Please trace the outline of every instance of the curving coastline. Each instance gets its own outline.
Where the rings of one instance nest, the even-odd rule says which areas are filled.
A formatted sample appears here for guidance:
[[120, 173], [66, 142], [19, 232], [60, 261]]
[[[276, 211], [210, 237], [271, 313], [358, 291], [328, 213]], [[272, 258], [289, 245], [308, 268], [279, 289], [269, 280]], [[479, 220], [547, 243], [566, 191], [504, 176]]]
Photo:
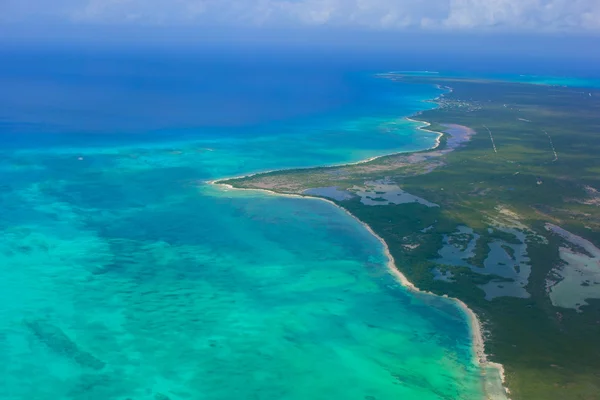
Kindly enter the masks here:
[[[428, 148], [418, 150], [398, 151], [379, 155], [358, 161], [339, 164], [328, 164], [310, 167], [294, 167], [259, 171], [243, 175], [233, 176], [206, 181], [205, 182], [209, 184], [216, 184], [226, 186], [228, 186], [233, 189], [239, 189], [227, 184], [220, 183], [222, 182], [235, 179], [242, 179], [274, 172], [281, 172], [299, 170], [307, 170], [317, 168], [326, 168], [341, 167], [364, 164], [381, 158], [393, 156], [401, 154], [419, 153], [437, 149], [441, 143], [441, 139], [444, 135], [443, 133], [427, 129], [431, 124], [431, 123], [414, 119], [409, 117], [403, 117], [407, 120], [416, 123], [423, 124], [415, 128], [417, 130], [421, 130], [432, 133], [437, 135], [434, 145]], [[276, 194], [285, 195], [277, 192], [269, 191]], [[309, 195], [300, 197], [309, 197], [320, 198], [313, 196], [307, 196]], [[246, 189], [249, 190], [262, 190], [260, 189]]]
[[[411, 282], [403, 281], [407, 286], [462, 300], [447, 305], [461, 308], [468, 319], [463, 321], [462, 343], [468, 345], [461, 358], [476, 376], [473, 399], [546, 399], [561, 400], [572, 397], [594, 398], [600, 393], [597, 330], [594, 305], [578, 310], [549, 308], [546, 267], [561, 264], [559, 250], [565, 239], [557, 236], [552, 240], [543, 227], [549, 221], [570, 221], [572, 230], [593, 240], [593, 227], [599, 224], [599, 215], [589, 208], [594, 196], [585, 189], [599, 184], [576, 172], [599, 166], [594, 154], [594, 119], [589, 109], [598, 103], [571, 89], [551, 90], [535, 85], [463, 80], [453, 85], [459, 93], [437, 100], [438, 109], [409, 115], [420, 124], [395, 121], [406, 134], [416, 134], [415, 128], [445, 132], [436, 150], [398, 154], [358, 166], [298, 168], [291, 171], [271, 173], [238, 180], [219, 181], [237, 188], [258, 189], [307, 197], [325, 197], [368, 224], [387, 242], [399, 269]], [[489, 301], [487, 289], [498, 288], [499, 297], [513, 297], [498, 278], [496, 286], [486, 283], [476, 267], [484, 263], [494, 248], [486, 249], [488, 242], [508, 243], [509, 237], [501, 230], [486, 228], [500, 217], [499, 225], [526, 224], [537, 237], [517, 238], [521, 244], [528, 244], [529, 267], [539, 273], [529, 275], [528, 300], [504, 299]], [[372, 196], [382, 203], [374, 204], [351, 195], [362, 188], [377, 189], [372, 183], [385, 177], [399, 189], [433, 201], [444, 208], [436, 210], [414, 207], [367, 207], [373, 205], [397, 204], [387, 200], [395, 188], [383, 187]], [[467, 261], [471, 271], [456, 268], [436, 258], [445, 235], [456, 240], [458, 250], [467, 242], [460, 225], [471, 227], [481, 239], [475, 256]], [[562, 140], [562, 153], [572, 156], [552, 165], [551, 148], [539, 151], [539, 140], [543, 140], [548, 121], [543, 118], [550, 113], [556, 116], [550, 135]], [[510, 159], [496, 157], [485, 128], [503, 126], [501, 136], [506, 139], [505, 153]], [[565, 102], [556, 102], [557, 96], [581, 107], [573, 111], [584, 117], [575, 126], [562, 114]], [[536, 107], [528, 110], [500, 106], [521, 99], [535, 99]], [[525, 128], [533, 131], [531, 137], [523, 135], [523, 118], [532, 122]], [[432, 146], [434, 137], [428, 131], [423, 148]], [[579, 204], [588, 204], [589, 215], [579, 214]], [[588, 147], [569, 147], [573, 137]], [[436, 278], [453, 278], [454, 283], [436, 282]], [[503, 385], [503, 365], [493, 364], [491, 360], [503, 363], [507, 374]], [[404, 277], [392, 270], [399, 281]], [[514, 196], [506, 188], [522, 194]], [[498, 263], [498, 271], [503, 266], [511, 263]], [[502, 210], [511, 210], [508, 218]], [[505, 249], [508, 261], [512, 253]], [[412, 141], [423, 143], [423, 137]], [[239, 196], [232, 192], [224, 196]]]
[[[218, 179], [206, 181], [209, 184], [219, 184], [219, 182], [235, 179], [242, 179], [273, 172], [280, 172], [297, 170], [302, 169], [325, 168], [334, 167], [340, 167], [363, 164], [382, 158], [400, 154], [417, 153], [429, 151], [437, 149], [441, 143], [441, 139], [444, 135], [444, 133], [427, 129], [431, 124], [430, 122], [416, 119], [414, 118], [422, 112], [420, 111], [417, 113], [410, 116], [403, 117], [403, 119], [415, 123], [422, 125], [415, 127], [415, 129], [425, 131], [436, 135], [435, 142], [431, 147], [418, 150], [396, 151], [371, 157], [354, 162], [350, 162], [338, 164], [330, 164], [308, 167], [295, 167], [266, 170], [237, 176], [223, 177]], [[443, 93], [432, 99], [423, 101], [437, 104], [437, 101], [447, 93], [452, 93], [453, 89], [449, 87], [444, 88], [439, 85], [435, 85], [441, 90], [446, 90], [446, 93]], [[437, 106], [430, 109], [432, 110], [437, 108]], [[315, 197], [313, 196], [305, 196], [308, 197]]]
[[[221, 179], [214, 181], [207, 181], [208, 184], [221, 186], [229, 190], [255, 191], [262, 192], [270, 195], [295, 198], [312, 199], [326, 202], [343, 211], [349, 216], [359, 223], [372, 235], [381, 243], [384, 249], [384, 253], [388, 259], [387, 266], [390, 273], [400, 284], [409, 290], [416, 293], [422, 293], [433, 296], [442, 297], [456, 302], [457, 306], [467, 315], [471, 332], [474, 349], [475, 362], [479, 365], [482, 371], [482, 383], [484, 387], [484, 392], [487, 400], [509, 400], [507, 396], [502, 396], [502, 393], [498, 394], [490, 393], [488, 387], [494, 388], [494, 381], [487, 376], [486, 370], [491, 369], [497, 373], [502, 383], [502, 388], [507, 395], [509, 391], [505, 384], [505, 375], [503, 366], [501, 364], [488, 361], [485, 351], [485, 341], [480, 321], [476, 314], [462, 301], [456, 298], [447, 296], [439, 296], [431, 292], [421, 290], [414, 285], [397, 267], [394, 259], [385, 240], [378, 235], [369, 225], [361, 220], [346, 209], [332, 201], [324, 198], [308, 195], [304, 195], [281, 193], [266, 189], [248, 188], [237, 188], [229, 184], [224, 183], [220, 183]], [[257, 175], [253, 174], [248, 176]]]
[[[443, 297], [452, 301], [466, 314], [469, 325], [474, 349], [474, 362], [479, 365], [482, 373], [482, 383], [485, 400], [510, 400], [508, 396], [510, 392], [505, 383], [505, 373], [503, 365], [489, 361], [485, 349], [485, 339], [480, 321], [476, 313], [467, 306], [462, 300], [445, 295], [441, 296], [428, 291], [419, 290], [397, 267], [388, 245], [367, 223], [361, 220], [345, 208], [326, 198], [303, 194], [280, 193], [269, 189], [253, 188], [238, 188], [224, 182], [234, 179], [242, 179], [273, 172], [291, 171], [302, 169], [306, 170], [315, 168], [336, 167], [341, 167], [364, 164], [382, 158], [402, 154], [419, 153], [434, 150], [441, 146], [441, 138], [446, 134], [428, 129], [432, 124], [427, 121], [414, 119], [420, 112], [414, 115], [403, 117], [408, 121], [419, 124], [415, 129], [425, 131], [437, 135], [434, 145], [426, 149], [407, 151], [398, 151], [372, 157], [354, 162], [310, 167], [276, 169], [252, 173], [238, 176], [221, 178], [209, 181], [205, 183], [223, 187], [229, 190], [244, 190], [257, 191], [277, 196], [320, 200], [328, 203], [341, 210], [360, 224], [381, 243], [388, 261], [387, 266], [390, 274], [403, 286], [414, 293], [422, 293], [433, 296]], [[453, 92], [453, 88], [437, 86], [440, 90], [446, 89], [446, 91], [435, 98], [427, 101], [437, 105], [431, 109], [436, 109], [440, 98], [445, 94]], [[498, 388], [496, 382], [499, 378], [501, 388]], [[488, 375], [488, 371], [492, 374], [496, 374], [497, 378]]]
[[[479, 318], [462, 300], [445, 295], [441, 296], [428, 291], [419, 290], [397, 267], [388, 245], [370, 226], [343, 207], [328, 199], [310, 195], [282, 193], [267, 189], [255, 188], [238, 188], [225, 182], [232, 179], [242, 179], [271, 172], [295, 170], [299, 168], [284, 169], [265, 171], [239, 176], [206, 181], [207, 184], [220, 186], [228, 190], [244, 190], [257, 191], [277, 196], [320, 200], [326, 202], [343, 211], [349, 216], [359, 223], [383, 245], [384, 253], [388, 260], [387, 265], [390, 274], [403, 286], [416, 293], [422, 293], [434, 296], [443, 297], [455, 302], [458, 307], [464, 312], [469, 323], [474, 350], [474, 361], [482, 369], [482, 383], [486, 400], [508, 400], [509, 389], [505, 386], [505, 374], [503, 365], [489, 361], [485, 349], [485, 339]], [[431, 124], [425, 121], [418, 121], [406, 116], [406, 120], [424, 124], [416, 129], [437, 133], [436, 144], [430, 148], [418, 151], [397, 152], [373, 157], [356, 162], [331, 165], [331, 167], [341, 167], [366, 163], [380, 158], [399, 154], [414, 153], [433, 150], [440, 146], [441, 138], [445, 134], [427, 129]], [[496, 382], [499, 378], [501, 388], [498, 388]], [[497, 377], [489, 376], [496, 373]], [[309, 167], [308, 169], [320, 167]]]

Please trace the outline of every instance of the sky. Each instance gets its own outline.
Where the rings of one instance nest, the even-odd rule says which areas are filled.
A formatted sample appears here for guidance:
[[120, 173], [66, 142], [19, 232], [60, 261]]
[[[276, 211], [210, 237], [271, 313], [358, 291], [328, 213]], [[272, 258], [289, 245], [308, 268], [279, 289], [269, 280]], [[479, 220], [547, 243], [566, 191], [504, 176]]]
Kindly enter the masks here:
[[50, 42], [102, 43], [114, 46], [127, 43], [148, 43], [152, 44], [232, 41], [265, 43], [270, 42], [301, 43], [312, 46], [334, 45], [367, 49], [375, 48], [424, 47], [441, 51], [449, 48], [468, 51], [522, 54], [553, 53], [576, 57], [600, 58], [600, 0], [225, 0], [0, 0], [0, 44], [14, 45], [24, 42]]
[[183, 25], [199, 24], [235, 26], [288, 26], [307, 27], [324, 25], [348, 28], [364, 28], [382, 30], [394, 30], [409, 29], [435, 31], [455, 30], [468, 31], [486, 31], [600, 33], [600, 0], [228, 0], [0, 0], [0, 22], [6, 24], [59, 23], [72, 24]]

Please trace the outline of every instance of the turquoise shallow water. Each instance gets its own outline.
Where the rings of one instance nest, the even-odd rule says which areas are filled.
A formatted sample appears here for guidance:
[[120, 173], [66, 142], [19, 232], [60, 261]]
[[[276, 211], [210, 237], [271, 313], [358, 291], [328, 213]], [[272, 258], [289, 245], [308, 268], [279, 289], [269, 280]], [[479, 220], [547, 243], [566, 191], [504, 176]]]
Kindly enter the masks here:
[[588, 88], [600, 88], [600, 78], [596, 77], [581, 77], [571, 76], [549, 75], [516, 74], [514, 73], [497, 73], [492, 74], [488, 73], [469, 73], [426, 71], [391, 71], [399, 74], [413, 76], [425, 76], [429, 77], [437, 75], [443, 77], [459, 77], [466, 78], [479, 77], [485, 79], [499, 80], [504, 81], [542, 85], [571, 87]]
[[[226, 190], [203, 183], [209, 179], [274, 168], [355, 161], [372, 155], [431, 146], [434, 139], [400, 117], [428, 104], [419, 102], [437, 91], [425, 88], [394, 116], [367, 111], [315, 117], [300, 125], [255, 126], [245, 135], [192, 135], [187, 132], [169, 137], [103, 137], [82, 141], [67, 137], [41, 147], [37, 141], [5, 147], [0, 156], [1, 215], [0, 260], [0, 398], [10, 400], [32, 399], [147, 400], [220, 399], [446, 399], [476, 399], [482, 397], [480, 371], [474, 362], [469, 328], [463, 312], [446, 299], [408, 292], [389, 275], [381, 244], [353, 219], [326, 202]], [[397, 99], [403, 98], [402, 86], [395, 87]]]
[[575, 77], [553, 76], [525, 75], [507, 75], [500, 78], [512, 81], [544, 85], [572, 87], [591, 88], [596, 88], [600, 87], [600, 79], [594, 78], [581, 78]]

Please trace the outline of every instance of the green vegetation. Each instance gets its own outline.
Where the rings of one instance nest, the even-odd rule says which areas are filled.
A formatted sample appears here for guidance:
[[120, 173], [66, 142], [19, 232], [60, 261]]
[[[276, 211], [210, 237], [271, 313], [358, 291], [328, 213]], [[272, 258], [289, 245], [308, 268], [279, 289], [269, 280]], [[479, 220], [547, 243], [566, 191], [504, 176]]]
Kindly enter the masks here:
[[[432, 123], [429, 129], [444, 132], [450, 123], [465, 126], [477, 131], [468, 141], [451, 150], [447, 134], [437, 150], [388, 156], [358, 165], [273, 172], [225, 182], [236, 187], [269, 189], [277, 192], [302, 194], [305, 189], [334, 186], [351, 194], [354, 186], [364, 187], [365, 182], [387, 178], [405, 191], [440, 206], [430, 207], [415, 203], [365, 206], [357, 196], [336, 203], [370, 225], [387, 243], [399, 269], [419, 288], [461, 299], [480, 316], [487, 331], [486, 351], [491, 360], [505, 365], [512, 400], [600, 399], [600, 299], [589, 299], [579, 310], [554, 307], [548, 295], [548, 279], [553, 269], [563, 264], [558, 251], [565, 240], [544, 228], [549, 221], [600, 246], [600, 240], [600, 108], [600, 91], [476, 80], [390, 75], [388, 79], [452, 87], [453, 91], [438, 99], [439, 107], [414, 117]], [[470, 227], [479, 237], [470, 257], [464, 261], [481, 269], [490, 252], [490, 244], [498, 240], [512, 260], [516, 253], [507, 244], [522, 244], [510, 229], [526, 233], [527, 255], [531, 268], [526, 287], [528, 298], [503, 296], [487, 301], [482, 285], [494, 280], [502, 285], [513, 280], [490, 274], [482, 274], [473, 268], [436, 261], [444, 244], [444, 235], [453, 235], [461, 225]], [[457, 248], [463, 252], [469, 243], [469, 236], [460, 234], [453, 238]], [[435, 280], [433, 268], [453, 272], [452, 280]], [[505, 266], [521, 274], [523, 267], [509, 264]]]

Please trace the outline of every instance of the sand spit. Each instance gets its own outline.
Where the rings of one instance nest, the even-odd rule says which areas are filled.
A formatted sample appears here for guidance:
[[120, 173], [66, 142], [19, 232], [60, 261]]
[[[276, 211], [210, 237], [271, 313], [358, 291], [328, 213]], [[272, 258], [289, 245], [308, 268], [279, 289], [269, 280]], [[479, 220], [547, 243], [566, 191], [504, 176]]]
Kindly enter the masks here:
[[[410, 118], [411, 117], [405, 117], [405, 119], [411, 122], [421, 124], [421, 126], [417, 127], [417, 130], [420, 130], [435, 134], [437, 135], [435, 145], [430, 148], [424, 150], [433, 150], [439, 147], [443, 133], [442, 133], [428, 129], [427, 128], [431, 126], [431, 123]], [[464, 127], [468, 130], [470, 128]], [[393, 154], [397, 154], [399, 153], [395, 153]]]
[[[461, 300], [444, 295], [443, 297], [455, 301], [459, 308], [463, 310], [468, 317], [474, 348], [475, 361], [480, 367], [482, 371], [483, 381], [485, 396], [485, 400], [509, 400], [508, 396], [509, 390], [504, 386], [505, 380], [504, 367], [500, 364], [488, 361], [485, 351], [485, 346], [484, 337], [480, 322], [476, 314]], [[439, 296], [431, 292], [423, 291], [416, 287], [397, 267], [394, 259], [385, 240], [378, 235], [368, 224], [362, 221], [347, 210], [328, 199], [306, 195], [279, 193], [267, 189], [247, 188], [236, 188], [229, 184], [221, 183], [218, 181], [210, 181], [206, 183], [221, 186], [229, 190], [246, 190], [263, 192], [270, 195], [294, 198], [313, 199], [326, 202], [341, 210], [360, 224], [372, 235], [379, 240], [384, 249], [384, 253], [388, 260], [387, 265], [389, 273], [401, 284], [409, 290], [418, 293], [423, 293], [434, 296]]]
[[[378, 159], [401, 154], [420, 153], [435, 150], [440, 146], [441, 138], [444, 134], [444, 133], [433, 131], [426, 128], [432, 125], [428, 122], [415, 120], [405, 116], [406, 120], [413, 122], [423, 124], [415, 129], [421, 130], [435, 134], [437, 137], [434, 145], [427, 149], [416, 151], [412, 150], [408, 151], [397, 151], [372, 157], [358, 161], [339, 164], [323, 165], [317, 168], [336, 168], [365, 164]], [[244, 175], [230, 177], [226, 177], [215, 180], [207, 181], [210, 184], [222, 184], [219, 182], [235, 179], [242, 179], [274, 172], [281, 172], [297, 170], [303, 170], [316, 168], [317, 167], [292, 167], [290, 168], [286, 168], [261, 171]], [[455, 127], [461, 127], [467, 131], [472, 131], [471, 129], [465, 126], [455, 125], [451, 125]]]
[[[399, 151], [372, 157], [360, 161], [338, 164], [323, 165], [316, 167], [294, 167], [261, 171], [238, 176], [224, 177], [206, 182], [210, 184], [223, 184], [222, 182], [235, 179], [243, 179], [275, 172], [280, 172], [306, 170], [317, 168], [341, 168], [349, 166], [360, 165], [366, 164], [375, 160], [387, 157], [406, 154], [410, 164], [426, 161], [427, 159], [444, 155], [452, 151], [466, 142], [476, 133], [473, 129], [462, 125], [452, 124], [443, 125], [449, 129], [442, 133], [427, 129], [431, 124], [427, 122], [416, 120], [406, 117], [408, 121], [424, 124], [415, 129], [426, 131], [437, 135], [435, 144], [429, 148], [423, 150]], [[447, 143], [447, 147], [442, 149], [438, 149], [444, 134], [451, 135], [451, 139]]]

